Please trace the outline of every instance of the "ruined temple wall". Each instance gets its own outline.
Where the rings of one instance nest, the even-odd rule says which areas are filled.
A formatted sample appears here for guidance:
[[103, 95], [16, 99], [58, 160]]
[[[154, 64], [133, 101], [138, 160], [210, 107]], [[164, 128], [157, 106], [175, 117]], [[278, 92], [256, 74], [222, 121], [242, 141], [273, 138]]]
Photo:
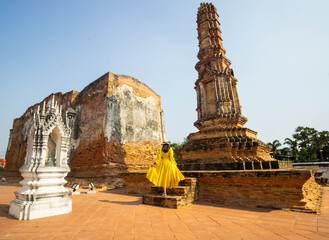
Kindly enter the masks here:
[[68, 123], [71, 127], [69, 164], [71, 169], [70, 177], [85, 178], [102, 177], [114, 177], [121, 172], [145, 170], [152, 164], [161, 142], [165, 137], [165, 131], [163, 125], [163, 115], [161, 107], [161, 98], [145, 84], [129, 76], [107, 73], [102, 76], [84, 88], [81, 92], [73, 91], [66, 93], [56, 93], [49, 96], [39, 103], [29, 108], [23, 116], [15, 120], [11, 131], [6, 158], [7, 162], [6, 172], [10, 175], [20, 175], [18, 169], [23, 165], [26, 152], [26, 136], [28, 129], [31, 125], [30, 110], [37, 110], [38, 105], [42, 108], [44, 101], [46, 106], [50, 104], [53, 95], [58, 104], [63, 106], [63, 119], [67, 110], [73, 113], [74, 117]]
[[74, 122], [75, 133], [71, 137], [71, 148], [69, 164], [71, 169], [70, 176], [77, 175], [82, 177], [87, 172], [93, 172], [102, 171], [102, 164], [106, 164], [104, 157], [104, 141], [103, 124], [105, 116], [105, 108], [104, 99], [107, 93], [108, 80], [106, 74], [89, 84], [89, 85], [81, 91], [74, 102], [74, 110], [76, 111], [76, 115]]
[[[146, 170], [153, 162], [160, 143], [165, 137], [165, 131], [162, 127], [163, 120], [162, 118], [161, 99], [157, 94], [143, 83], [129, 76], [124, 76], [117, 77], [109, 74], [109, 93], [107, 99], [107, 105], [105, 131], [105, 135], [109, 143], [115, 143], [115, 139], [119, 139], [122, 145], [122, 152], [125, 156], [124, 163], [128, 171], [137, 171]], [[113, 129], [113, 126], [121, 127], [118, 129]]]
[[162, 139], [160, 111], [162, 111], [160, 97], [152, 90], [148, 86], [129, 76], [107, 73], [88, 86], [81, 92], [75, 108], [80, 110], [77, 117], [77, 123], [79, 126], [79, 135], [75, 142], [76, 148], [71, 155], [71, 164], [72, 172], [69, 176], [78, 177], [115, 177], [119, 172], [145, 170], [152, 164], [156, 153]]

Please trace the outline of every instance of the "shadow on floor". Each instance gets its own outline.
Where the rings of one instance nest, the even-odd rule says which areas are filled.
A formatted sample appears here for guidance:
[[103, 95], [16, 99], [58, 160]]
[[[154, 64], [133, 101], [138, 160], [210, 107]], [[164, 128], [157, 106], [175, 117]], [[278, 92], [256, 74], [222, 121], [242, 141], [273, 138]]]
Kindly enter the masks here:
[[5, 217], [9, 219], [17, 219], [13, 217], [14, 216], [9, 215], [9, 205], [7, 204], [0, 204], [0, 217]]
[[[233, 205], [226, 205], [218, 203], [213, 203], [200, 200], [196, 202], [195, 201], [194, 205], [199, 205], [203, 206], [216, 207], [235, 210], [240, 210], [258, 212], [263, 212], [265, 213], [270, 212], [274, 210], [279, 210], [281, 209], [276, 209], [260, 207], [253, 207], [255, 208]], [[108, 193], [122, 195], [127, 196], [142, 197], [142, 194], [130, 194], [126, 193], [124, 189], [117, 189], [113, 190], [108, 190], [101, 193]], [[130, 204], [134, 202], [111, 201], [105, 200], [99, 200], [104, 202], [115, 203], [125, 205], [137, 205], [142, 204], [142, 201], [135, 201], [135, 204]]]
[[132, 193], [127, 193], [125, 189], [112, 189], [114, 190], [109, 190], [98, 192], [101, 193], [109, 193], [114, 194], [127, 196], [142, 197], [143, 195], [144, 194]]
[[198, 201], [193, 204], [197, 205], [213, 207], [216, 207], [228, 209], [237, 210], [249, 211], [258, 212], [266, 212], [264, 213], [270, 212], [276, 210], [282, 210], [280, 209], [276, 209], [260, 207], [258, 208], [246, 207], [234, 205], [226, 205], [217, 203], [213, 203], [204, 201]]
[[141, 200], [133, 201], [116, 201], [102, 200], [98, 200], [101, 202], [110, 203], [124, 205], [138, 205], [142, 204], [142, 201]]

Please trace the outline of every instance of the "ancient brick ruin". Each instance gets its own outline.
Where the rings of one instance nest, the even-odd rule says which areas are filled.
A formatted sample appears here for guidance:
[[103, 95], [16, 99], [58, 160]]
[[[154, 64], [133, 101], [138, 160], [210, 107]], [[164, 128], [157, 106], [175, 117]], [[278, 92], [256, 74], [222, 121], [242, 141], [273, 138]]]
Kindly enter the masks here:
[[257, 132], [247, 128], [243, 127], [247, 120], [242, 114], [237, 89], [237, 80], [234, 76], [233, 69], [230, 68], [231, 62], [225, 55], [226, 51], [223, 46], [222, 42], [220, 26], [217, 11], [213, 4], [204, 3], [200, 7], [197, 16], [197, 25], [199, 45], [199, 51], [197, 56], [199, 60], [195, 67], [198, 72], [198, 78], [195, 83], [195, 87], [197, 95], [197, 107], [198, 119], [194, 124], [200, 131], [196, 133], [191, 133], [188, 137], [189, 142], [177, 153], [180, 160], [179, 164], [181, 169], [188, 170], [212, 169], [214, 170], [227, 169], [260, 169], [277, 168], [278, 164], [269, 154], [271, 150], [269, 146], [257, 139]]
[[39, 112], [38, 106], [50, 107], [53, 98], [61, 108], [63, 122], [70, 129], [69, 144], [69, 179], [91, 181], [112, 185], [124, 180], [127, 193], [136, 193], [143, 194], [143, 203], [175, 208], [190, 204], [199, 199], [216, 203], [253, 207], [281, 208], [310, 212], [319, 212], [321, 200], [322, 187], [315, 182], [314, 175], [317, 168], [309, 167], [294, 169], [289, 162], [277, 161], [269, 156], [271, 148], [256, 138], [256, 132], [244, 127], [248, 119], [242, 115], [236, 86], [237, 82], [222, 44], [217, 11], [213, 4], [202, 3], [198, 12], [199, 61], [196, 66], [199, 76], [195, 84], [197, 95], [197, 104], [198, 119], [195, 124], [199, 131], [188, 136], [189, 142], [177, 152], [179, 158], [178, 165], [187, 179], [168, 192], [168, 196], [160, 196], [161, 189], [154, 187], [146, 178], [146, 171], [153, 162], [161, 141], [165, 139], [165, 131], [160, 97], [146, 85], [131, 77], [107, 73], [89, 85], [79, 93], [75, 91], [52, 94], [41, 102], [29, 108], [23, 116], [15, 120], [10, 135], [6, 157], [7, 161], [6, 176], [20, 176], [18, 170], [23, 165], [26, 154], [28, 133], [32, 123], [32, 113]]
[[113, 74], [109, 72], [91, 83], [80, 92], [74, 91], [66, 93], [58, 93], [52, 94], [39, 103], [29, 108], [20, 118], [14, 119], [13, 128], [10, 132], [10, 137], [6, 155], [7, 163], [5, 175], [10, 176], [20, 176], [19, 169], [24, 163], [27, 146], [27, 135], [32, 123], [32, 117], [31, 112], [44, 105], [49, 107], [53, 98], [62, 108], [64, 122], [72, 128], [69, 144], [69, 165], [71, 169], [68, 177], [86, 179], [109, 185], [121, 172], [145, 171], [152, 163], [161, 142], [165, 137], [165, 132], [161, 99], [156, 93], [145, 84], [129, 76]]
[[181, 207], [199, 200], [222, 204], [275, 209], [288, 209], [296, 211], [313, 212], [319, 212], [321, 201], [322, 187], [315, 182], [314, 175], [317, 168], [310, 168], [296, 169], [292, 168], [291, 162], [278, 161], [270, 157], [271, 148], [256, 138], [256, 132], [244, 127], [248, 119], [242, 115], [236, 86], [237, 81], [230, 66], [230, 62], [225, 55], [226, 51], [223, 47], [217, 11], [213, 4], [202, 3], [199, 9], [197, 19], [198, 28], [199, 50], [198, 56], [199, 60], [196, 66], [199, 76], [195, 84], [197, 95], [197, 104], [198, 119], [195, 124], [199, 131], [188, 136], [188, 143], [176, 152], [178, 156], [178, 166], [188, 181], [196, 184], [187, 186], [185, 182], [168, 192], [169, 196], [164, 197], [160, 195], [158, 190], [145, 177], [145, 172], [127, 173], [120, 175], [126, 182], [126, 192], [131, 193], [143, 193], [143, 203], [148, 204], [174, 208]]

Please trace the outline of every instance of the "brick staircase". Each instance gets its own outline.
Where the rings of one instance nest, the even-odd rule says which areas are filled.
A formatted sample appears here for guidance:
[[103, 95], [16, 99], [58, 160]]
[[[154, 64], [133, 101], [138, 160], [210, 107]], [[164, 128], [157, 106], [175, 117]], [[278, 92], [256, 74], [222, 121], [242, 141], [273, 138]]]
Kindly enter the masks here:
[[198, 200], [197, 178], [187, 178], [180, 182], [178, 187], [177, 185], [171, 189], [167, 189], [167, 196], [163, 197], [162, 195], [163, 191], [163, 188], [154, 186], [151, 187], [151, 193], [143, 195], [143, 203], [148, 205], [152, 205], [171, 208], [175, 208], [176, 209], [180, 207], [189, 205], [193, 203]]

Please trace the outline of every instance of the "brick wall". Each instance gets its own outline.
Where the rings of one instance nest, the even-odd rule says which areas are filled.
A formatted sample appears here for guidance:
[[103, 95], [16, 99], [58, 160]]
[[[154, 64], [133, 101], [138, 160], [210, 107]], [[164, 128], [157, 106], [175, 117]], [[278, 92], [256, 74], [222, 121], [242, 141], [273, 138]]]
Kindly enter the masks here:
[[196, 177], [198, 178], [200, 197], [201, 200], [229, 205], [233, 205], [251, 207], [259, 207], [281, 209], [285, 208], [315, 212], [319, 211], [322, 188], [315, 182], [314, 175], [317, 169], [301, 169], [297, 170], [291, 169], [285, 170], [269, 170], [247, 171], [224, 171], [202, 172], [185, 172], [185, 176]]
[[[221, 171], [183, 171], [184, 177], [194, 177], [198, 179], [199, 199], [204, 201], [229, 205], [252, 207], [258, 207], [276, 209], [288, 209], [309, 212], [319, 212], [322, 195], [322, 187], [315, 182], [314, 175], [316, 168], [310, 168], [308, 169], [261, 170]], [[151, 183], [146, 178], [146, 173], [127, 173], [120, 176], [126, 183], [126, 193], [139, 193], [141, 194], [150, 192]]]
[[153, 186], [153, 185], [146, 177], [147, 172], [137, 172], [135, 173], [124, 173], [120, 174], [120, 176], [125, 182], [125, 192], [129, 194], [142, 194], [149, 193], [151, 190], [151, 186]]

